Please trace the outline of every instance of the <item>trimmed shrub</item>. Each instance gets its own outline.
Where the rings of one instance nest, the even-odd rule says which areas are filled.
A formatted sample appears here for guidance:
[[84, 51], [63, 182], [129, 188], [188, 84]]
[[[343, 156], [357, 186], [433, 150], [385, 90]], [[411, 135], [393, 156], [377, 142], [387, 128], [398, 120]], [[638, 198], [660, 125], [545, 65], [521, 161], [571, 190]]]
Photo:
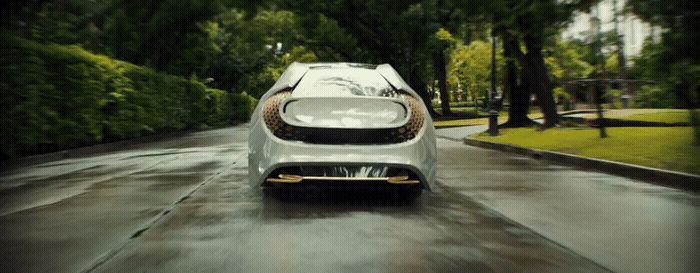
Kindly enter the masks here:
[[165, 132], [229, 124], [245, 121], [249, 118], [254, 99], [246, 94], [233, 94], [222, 90], [208, 89], [200, 81], [165, 74], [143, 67], [91, 53], [77, 46], [45, 45], [19, 38], [0, 32], [0, 108], [3, 112], [0, 118], [0, 158], [7, 158], [135, 137], [158, 132]]

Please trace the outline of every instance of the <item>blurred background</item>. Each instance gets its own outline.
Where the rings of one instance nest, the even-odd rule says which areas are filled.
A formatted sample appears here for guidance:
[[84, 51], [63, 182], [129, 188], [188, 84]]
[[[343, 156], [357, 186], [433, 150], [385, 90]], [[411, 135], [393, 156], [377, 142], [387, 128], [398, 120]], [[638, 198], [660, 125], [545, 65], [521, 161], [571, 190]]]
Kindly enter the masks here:
[[[680, 147], [694, 146], [693, 151], [679, 158], [695, 160], [700, 137], [697, 111], [700, 76], [700, 10], [693, 0], [458, 0], [365, 1], [347, 0], [272, 0], [268, 1], [206, 0], [8, 0], [0, 2], [0, 68], [2, 72], [0, 110], [0, 157], [5, 159], [151, 134], [212, 127], [246, 122], [258, 99], [291, 62], [338, 62], [391, 63], [423, 98], [440, 127], [484, 124], [488, 111], [498, 111], [501, 128], [572, 128], [609, 126], [659, 129], [657, 137], [679, 135]], [[634, 131], [621, 131], [618, 135], [636, 135]]]

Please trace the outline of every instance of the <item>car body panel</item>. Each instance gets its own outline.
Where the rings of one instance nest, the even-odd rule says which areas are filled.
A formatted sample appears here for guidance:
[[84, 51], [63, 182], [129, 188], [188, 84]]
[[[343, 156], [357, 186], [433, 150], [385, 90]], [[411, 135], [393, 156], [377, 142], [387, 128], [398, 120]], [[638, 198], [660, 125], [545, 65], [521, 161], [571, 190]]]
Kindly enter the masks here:
[[[400, 143], [356, 144], [317, 144], [281, 139], [272, 133], [261, 117], [261, 106], [267, 98], [280, 91], [294, 88], [309, 70], [318, 69], [348, 68], [367, 69], [377, 72], [396, 89], [409, 93], [420, 101], [420, 97], [407, 85], [389, 65], [380, 65], [376, 66], [360, 64], [333, 63], [307, 64], [293, 63], [283, 74], [275, 85], [262, 97], [251, 118], [249, 144], [249, 183], [255, 187], [263, 186], [269, 175], [278, 168], [290, 166], [364, 166], [379, 165], [406, 169], [415, 173], [424, 188], [431, 189], [436, 173], [436, 160], [437, 152], [434, 128], [430, 116], [425, 113], [423, 126], [412, 139]], [[303, 96], [297, 99], [331, 100], [347, 102], [359, 99], [359, 96], [332, 97], [325, 94], [320, 96]], [[330, 122], [332, 127], [353, 128], [363, 127], [352, 123], [347, 124]], [[369, 100], [394, 100], [386, 97], [363, 97]], [[382, 108], [366, 112], [370, 114], [382, 113]], [[428, 112], [421, 100], [422, 111]], [[330, 111], [331, 106], [318, 111]], [[312, 123], [307, 126], [319, 126]], [[381, 123], [373, 126], [382, 127]], [[347, 106], [345, 110], [352, 108]]]

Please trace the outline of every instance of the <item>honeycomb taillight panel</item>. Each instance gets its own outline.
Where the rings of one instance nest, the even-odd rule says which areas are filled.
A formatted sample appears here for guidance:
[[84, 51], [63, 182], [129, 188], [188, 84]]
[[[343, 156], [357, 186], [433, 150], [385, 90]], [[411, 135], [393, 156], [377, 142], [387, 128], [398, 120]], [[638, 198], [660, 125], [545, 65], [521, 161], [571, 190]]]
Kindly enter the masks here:
[[291, 95], [292, 91], [290, 90], [285, 90], [271, 96], [267, 99], [265, 101], [262, 108], [262, 113], [264, 121], [267, 127], [272, 131], [274, 135], [280, 137], [285, 130], [285, 127], [289, 126], [282, 119], [280, 115], [279, 108], [282, 101]]
[[396, 129], [398, 134], [401, 134], [406, 140], [414, 138], [423, 126], [424, 120], [425, 119], [424, 114], [421, 103], [414, 97], [404, 92], [400, 92], [400, 95], [407, 104], [410, 109], [411, 113], [410, 119], [405, 125], [401, 127]]
[[418, 132], [422, 129], [425, 117], [420, 102], [416, 98], [405, 92], [400, 92], [400, 96], [410, 109], [411, 113], [410, 117], [407, 123], [400, 127], [396, 128], [363, 129], [349, 128], [318, 128], [293, 126], [285, 123], [280, 114], [279, 108], [282, 102], [292, 94], [292, 90], [284, 90], [269, 97], [264, 103], [262, 109], [263, 120], [272, 133], [280, 139], [300, 141], [316, 144], [378, 144], [399, 143], [414, 139]]

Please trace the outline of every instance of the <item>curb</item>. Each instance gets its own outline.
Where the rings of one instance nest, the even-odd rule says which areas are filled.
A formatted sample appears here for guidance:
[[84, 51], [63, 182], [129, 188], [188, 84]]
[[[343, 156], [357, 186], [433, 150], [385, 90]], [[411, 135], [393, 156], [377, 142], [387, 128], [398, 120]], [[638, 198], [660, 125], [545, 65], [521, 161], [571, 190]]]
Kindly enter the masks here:
[[65, 159], [81, 157], [131, 148], [141, 144], [155, 142], [185, 136], [193, 133], [216, 129], [225, 127], [211, 127], [203, 129], [192, 129], [183, 131], [160, 133], [111, 142], [92, 145], [42, 154], [33, 155], [17, 158], [4, 160], [0, 161], [0, 173], [27, 166]]
[[660, 169], [625, 163], [579, 156], [563, 153], [533, 149], [475, 139], [468, 137], [464, 139], [464, 143], [468, 145], [518, 154], [530, 157], [539, 160], [545, 160], [586, 169], [592, 169], [612, 174], [640, 180], [656, 184], [694, 192], [700, 192], [700, 175], [679, 172]]

